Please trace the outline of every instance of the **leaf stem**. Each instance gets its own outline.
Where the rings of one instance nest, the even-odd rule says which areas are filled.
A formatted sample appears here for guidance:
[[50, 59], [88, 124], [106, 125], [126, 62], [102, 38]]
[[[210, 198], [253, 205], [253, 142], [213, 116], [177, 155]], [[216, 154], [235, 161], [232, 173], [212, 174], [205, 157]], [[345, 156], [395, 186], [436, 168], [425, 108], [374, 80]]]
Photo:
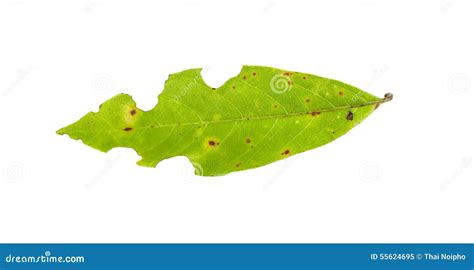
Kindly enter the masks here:
[[393, 94], [391, 93], [386, 93], [384, 96], [383, 102], [382, 103], [390, 101], [393, 99]]

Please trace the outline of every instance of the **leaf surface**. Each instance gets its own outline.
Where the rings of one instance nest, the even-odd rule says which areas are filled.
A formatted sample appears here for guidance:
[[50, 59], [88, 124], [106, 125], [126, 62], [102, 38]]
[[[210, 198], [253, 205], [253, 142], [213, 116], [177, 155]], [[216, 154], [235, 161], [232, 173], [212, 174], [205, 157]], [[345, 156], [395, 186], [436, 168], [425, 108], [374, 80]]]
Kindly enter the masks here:
[[74, 139], [81, 139], [85, 144], [101, 151], [106, 152], [115, 147], [125, 147], [134, 149], [142, 158], [137, 164], [154, 168], [162, 160], [176, 156], [186, 156], [194, 164], [196, 175], [213, 176], [262, 166], [328, 143], [343, 135], [371, 114], [381, 103], [391, 100], [392, 94], [386, 94], [384, 98], [379, 98], [354, 87], [338, 81], [304, 73], [290, 72], [274, 68], [257, 66], [244, 66], [238, 75], [230, 79], [218, 88], [210, 88], [201, 78], [201, 69], [191, 69], [170, 75], [155, 107], [149, 111], [139, 110], [130, 95], [120, 94], [103, 103], [98, 112], [90, 112], [76, 122], [57, 131], [58, 134], [67, 134]]

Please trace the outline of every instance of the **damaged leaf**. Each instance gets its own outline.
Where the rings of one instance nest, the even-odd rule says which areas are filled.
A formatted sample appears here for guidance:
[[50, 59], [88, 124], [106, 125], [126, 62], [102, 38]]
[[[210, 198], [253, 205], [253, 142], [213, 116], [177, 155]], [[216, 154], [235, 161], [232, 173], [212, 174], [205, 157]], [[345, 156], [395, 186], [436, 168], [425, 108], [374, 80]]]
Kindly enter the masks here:
[[98, 112], [90, 112], [76, 122], [57, 131], [58, 134], [68, 134], [71, 138], [82, 140], [85, 144], [101, 151], [106, 152], [115, 147], [125, 147], [134, 149], [142, 158], [137, 164], [153, 168], [162, 160], [176, 156], [186, 156], [194, 164], [196, 175], [213, 176], [262, 166], [326, 144], [343, 135], [367, 117], [381, 104], [392, 99], [392, 94], [386, 94], [384, 98], [379, 98], [354, 87], [341, 82], [305, 73], [291, 72], [268, 67], [254, 66], [244, 66], [238, 75], [230, 79], [218, 88], [211, 88], [201, 78], [201, 69], [192, 69], [170, 75], [155, 107], [148, 111], [140, 110], [129, 94], [120, 94], [103, 103]]

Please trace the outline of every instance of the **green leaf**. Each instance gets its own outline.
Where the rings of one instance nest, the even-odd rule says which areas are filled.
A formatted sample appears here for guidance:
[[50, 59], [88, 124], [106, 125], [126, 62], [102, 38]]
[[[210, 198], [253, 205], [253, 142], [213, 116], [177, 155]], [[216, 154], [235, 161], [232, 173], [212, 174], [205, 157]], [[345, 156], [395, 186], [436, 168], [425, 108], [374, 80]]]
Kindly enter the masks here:
[[373, 112], [381, 103], [391, 100], [392, 94], [386, 94], [384, 98], [379, 98], [354, 87], [341, 82], [304, 73], [290, 72], [273, 68], [257, 66], [244, 66], [239, 75], [230, 79], [218, 88], [210, 88], [201, 78], [201, 69], [192, 69], [170, 75], [161, 94], [157, 106], [149, 111], [139, 110], [130, 95], [120, 94], [101, 104], [99, 112], [90, 112], [78, 121], [57, 131], [58, 134], [67, 134], [74, 139], [81, 139], [85, 144], [101, 151], [106, 152], [115, 147], [124, 147], [133, 148], [142, 158], [137, 164], [154, 168], [162, 160], [176, 156], [187, 156], [194, 166], [196, 175], [213, 176], [262, 166], [328, 143], [346, 133]]

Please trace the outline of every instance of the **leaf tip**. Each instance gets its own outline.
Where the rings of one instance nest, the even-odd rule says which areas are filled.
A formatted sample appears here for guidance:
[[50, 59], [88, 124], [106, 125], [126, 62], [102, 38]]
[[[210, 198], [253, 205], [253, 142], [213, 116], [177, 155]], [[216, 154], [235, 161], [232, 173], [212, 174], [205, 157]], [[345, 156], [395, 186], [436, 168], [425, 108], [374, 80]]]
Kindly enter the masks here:
[[58, 135], [63, 135], [67, 133], [65, 128], [62, 128], [56, 131], [57, 136]]

